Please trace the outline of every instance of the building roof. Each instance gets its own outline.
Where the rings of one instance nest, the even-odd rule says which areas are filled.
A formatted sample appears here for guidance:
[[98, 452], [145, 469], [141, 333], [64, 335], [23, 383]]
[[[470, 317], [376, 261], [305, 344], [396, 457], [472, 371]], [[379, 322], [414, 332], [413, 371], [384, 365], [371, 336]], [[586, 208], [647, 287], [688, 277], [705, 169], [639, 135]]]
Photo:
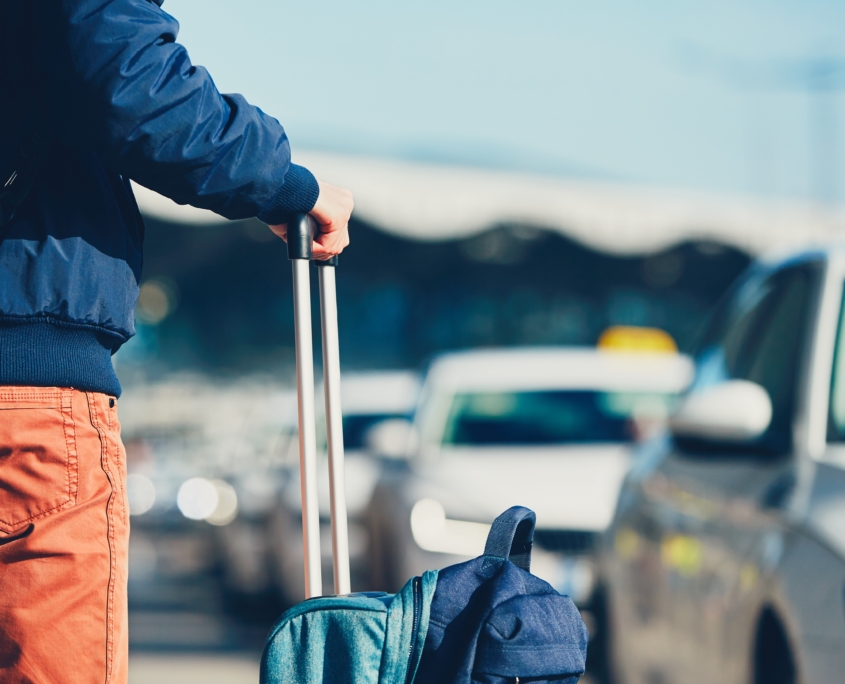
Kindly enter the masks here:
[[[811, 244], [822, 244], [845, 237], [845, 211], [791, 200], [769, 200], [604, 181], [585, 180], [465, 167], [312, 152], [297, 153], [295, 161], [308, 167], [321, 179], [348, 187], [355, 193], [355, 216], [386, 232], [423, 242], [465, 238], [499, 225], [527, 226], [555, 231], [592, 248], [614, 254], [650, 254], [687, 241], [707, 241], [732, 246], [753, 255]], [[211, 212], [178, 205], [150, 191], [136, 186], [139, 203], [144, 214], [169, 221], [197, 224], [219, 222], [225, 220]]]

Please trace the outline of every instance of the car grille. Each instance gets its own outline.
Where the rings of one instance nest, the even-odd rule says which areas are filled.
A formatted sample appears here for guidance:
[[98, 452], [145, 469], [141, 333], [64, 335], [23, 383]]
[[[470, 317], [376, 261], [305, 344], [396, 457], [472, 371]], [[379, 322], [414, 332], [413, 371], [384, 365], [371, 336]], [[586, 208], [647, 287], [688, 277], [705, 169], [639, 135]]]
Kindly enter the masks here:
[[594, 547], [597, 535], [594, 531], [536, 529], [534, 533], [534, 543], [545, 550], [554, 552], [572, 554], [582, 554], [590, 552]]

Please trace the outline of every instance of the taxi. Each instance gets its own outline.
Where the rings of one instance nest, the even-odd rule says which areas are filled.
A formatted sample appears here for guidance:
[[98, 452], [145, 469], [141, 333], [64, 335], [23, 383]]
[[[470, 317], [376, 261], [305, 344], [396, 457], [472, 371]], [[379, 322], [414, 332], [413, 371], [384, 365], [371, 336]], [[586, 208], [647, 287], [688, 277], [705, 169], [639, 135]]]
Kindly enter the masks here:
[[633, 444], [662, 426], [676, 398], [691, 380], [692, 366], [664, 332], [614, 328], [606, 333], [599, 348], [543, 347], [474, 350], [437, 356], [427, 373], [413, 425], [408, 434], [408, 458], [402, 467], [387, 469], [372, 498], [369, 517], [376, 567], [373, 588], [391, 590], [426, 568], [440, 568], [481, 554], [492, 519], [512, 505], [526, 505], [538, 514], [531, 570], [588, 611], [596, 587], [593, 555], [598, 538], [612, 520], [619, 487], [631, 463]]

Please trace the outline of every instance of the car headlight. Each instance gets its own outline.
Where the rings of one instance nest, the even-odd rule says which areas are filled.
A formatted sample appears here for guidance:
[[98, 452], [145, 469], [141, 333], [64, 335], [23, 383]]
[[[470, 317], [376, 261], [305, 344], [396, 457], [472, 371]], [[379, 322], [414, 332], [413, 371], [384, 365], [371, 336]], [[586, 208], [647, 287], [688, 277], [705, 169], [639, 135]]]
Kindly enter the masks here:
[[420, 499], [412, 508], [410, 519], [412, 534], [417, 545], [424, 550], [432, 552], [468, 556], [477, 556], [483, 553], [487, 537], [491, 526], [487, 524], [449, 519], [446, 516], [445, 510], [440, 502], [432, 499]]

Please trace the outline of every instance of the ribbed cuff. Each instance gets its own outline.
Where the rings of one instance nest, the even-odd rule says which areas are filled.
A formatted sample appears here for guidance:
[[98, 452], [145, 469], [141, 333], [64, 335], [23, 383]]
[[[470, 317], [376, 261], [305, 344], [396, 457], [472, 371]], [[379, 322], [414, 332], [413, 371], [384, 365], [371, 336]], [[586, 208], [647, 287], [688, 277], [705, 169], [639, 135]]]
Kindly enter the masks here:
[[319, 186], [315, 177], [305, 168], [297, 165], [291, 164], [281, 188], [275, 196], [261, 211], [258, 216], [260, 220], [270, 225], [285, 223], [289, 216], [296, 213], [308, 213], [313, 209], [319, 195]]

